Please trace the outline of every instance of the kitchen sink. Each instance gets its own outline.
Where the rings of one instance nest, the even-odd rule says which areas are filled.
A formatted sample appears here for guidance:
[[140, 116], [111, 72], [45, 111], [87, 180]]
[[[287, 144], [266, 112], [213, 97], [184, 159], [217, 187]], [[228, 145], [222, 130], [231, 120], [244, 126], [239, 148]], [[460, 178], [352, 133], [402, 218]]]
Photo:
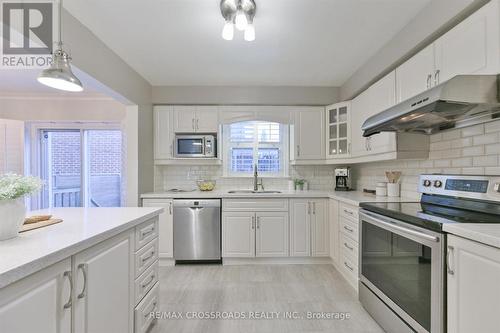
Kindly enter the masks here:
[[267, 190], [256, 191], [252, 190], [231, 190], [227, 192], [231, 194], [277, 194], [282, 193], [281, 191], [277, 191], [271, 190], [267, 191]]

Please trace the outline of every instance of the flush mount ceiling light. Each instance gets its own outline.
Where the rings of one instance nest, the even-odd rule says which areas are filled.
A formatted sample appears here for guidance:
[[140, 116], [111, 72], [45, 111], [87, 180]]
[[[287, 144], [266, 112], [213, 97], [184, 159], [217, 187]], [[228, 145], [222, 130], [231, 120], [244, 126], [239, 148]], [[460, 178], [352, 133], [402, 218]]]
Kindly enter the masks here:
[[84, 90], [81, 82], [73, 73], [71, 69], [71, 58], [68, 53], [63, 50], [62, 35], [62, 0], [60, 0], [58, 9], [59, 13], [59, 38], [57, 45], [57, 49], [53, 52], [52, 59], [52, 63], [49, 68], [43, 70], [37, 78], [38, 82], [50, 87], [61, 90], [73, 92], [80, 92]]
[[251, 41], [255, 40], [255, 28], [253, 24], [253, 20], [256, 12], [256, 5], [254, 0], [221, 0], [220, 7], [222, 16], [224, 17], [225, 23], [222, 32], [223, 39], [228, 40], [232, 40], [234, 36], [234, 27], [240, 31], [244, 31], [244, 39], [247, 41]]

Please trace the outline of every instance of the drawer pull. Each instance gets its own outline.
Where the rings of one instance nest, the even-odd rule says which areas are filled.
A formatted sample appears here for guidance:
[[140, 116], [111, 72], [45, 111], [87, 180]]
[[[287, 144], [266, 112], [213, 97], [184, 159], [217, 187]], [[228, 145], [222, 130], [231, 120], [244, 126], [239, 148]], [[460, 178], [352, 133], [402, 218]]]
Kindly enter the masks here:
[[87, 264], [82, 263], [78, 265], [77, 269], [82, 270], [83, 276], [83, 281], [84, 283], [83, 288], [80, 294], [78, 294], [77, 298], [80, 299], [84, 298], [86, 294], [87, 284]]
[[145, 312], [144, 315], [145, 318], [149, 318], [151, 313], [154, 312], [155, 312], [156, 308], [157, 302], [153, 302], [153, 304], [150, 311]]
[[147, 261], [152, 258], [155, 254], [155, 251], [151, 251], [149, 256], [142, 258], [142, 261], [143, 263]]
[[343, 226], [343, 228], [349, 232], [353, 233], [351, 232], [355, 231], [353, 229], [346, 226]]
[[344, 209], [344, 211], [346, 214], [353, 215], [354, 213], [353, 212], [346, 209]]
[[344, 261], [344, 265], [350, 270], [353, 271], [354, 270], [353, 267], [352, 267], [345, 262]]
[[143, 289], [150, 285], [155, 279], [155, 275], [153, 273], [150, 277], [150, 280], [149, 278], [148, 282], [143, 283], [141, 286]]
[[70, 286], [70, 289], [68, 301], [64, 304], [63, 308], [66, 309], [68, 309], [72, 307], [72, 303], [73, 287], [73, 282], [72, 275], [71, 271], [65, 271], [63, 274], [63, 276], [68, 278]]
[[155, 227], [152, 227], [151, 229], [147, 231], [143, 231], [141, 232], [141, 236], [143, 239], [147, 236], [154, 232], [155, 231]]
[[344, 246], [348, 249], [352, 251], [354, 250], [353, 247], [350, 246], [346, 243], [344, 243]]

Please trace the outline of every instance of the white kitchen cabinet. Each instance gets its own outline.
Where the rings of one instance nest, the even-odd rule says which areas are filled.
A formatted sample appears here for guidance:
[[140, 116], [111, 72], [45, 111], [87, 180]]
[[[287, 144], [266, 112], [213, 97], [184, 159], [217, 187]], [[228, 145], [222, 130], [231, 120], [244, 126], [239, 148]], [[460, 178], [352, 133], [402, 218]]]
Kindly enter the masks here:
[[256, 257], [285, 257], [289, 255], [289, 239], [288, 234], [289, 220], [287, 212], [261, 212], [256, 214], [256, 244], [255, 251]]
[[329, 255], [329, 240], [327, 210], [327, 199], [290, 199], [290, 256], [299, 257], [308, 257], [306, 256], [320, 257]]
[[293, 135], [291, 135], [291, 159], [296, 160], [320, 160], [325, 159], [325, 113], [323, 107], [308, 107], [295, 110], [295, 119], [293, 127]]
[[14, 333], [36, 332], [51, 333], [71, 333], [71, 291], [70, 287], [71, 271], [71, 260], [68, 258], [29, 276], [0, 290], [0, 331]]
[[439, 84], [459, 74], [497, 74], [499, 71], [499, 57], [500, 31], [499, 18], [500, 10], [498, 1], [491, 1], [437, 40], [435, 44], [436, 60], [436, 68], [435, 83]]
[[174, 130], [176, 133], [180, 133], [184, 132], [189, 133], [197, 132], [202, 133], [213, 133], [218, 132], [218, 108], [214, 106], [187, 105], [185, 106], [174, 106]]
[[134, 298], [134, 280], [135, 272], [133, 260], [134, 246], [134, 232], [128, 231], [79, 253], [73, 257], [72, 264], [74, 277], [73, 300], [73, 333], [110, 332], [133, 332]]
[[222, 217], [222, 257], [255, 257], [255, 212], [223, 212]]
[[473, 332], [491, 333], [497, 332], [500, 325], [499, 307], [500, 293], [498, 282], [500, 278], [500, 249], [452, 235], [448, 235], [447, 278], [447, 320], [448, 332], [460, 333]]
[[173, 146], [174, 137], [173, 124], [173, 106], [154, 106], [154, 157], [155, 161], [171, 159], [174, 157]]
[[327, 106], [325, 111], [326, 113], [326, 122], [327, 126], [326, 133], [326, 158], [345, 158], [349, 156], [350, 148], [350, 101], [338, 103]]
[[143, 199], [143, 207], [162, 207], [165, 211], [159, 215], [159, 233], [158, 237], [159, 245], [159, 254], [160, 262], [162, 258], [173, 258], [173, 199]]
[[339, 202], [334, 199], [329, 199], [329, 219], [328, 217], [329, 225], [329, 235], [330, 239], [329, 240], [330, 244], [329, 247], [330, 253], [330, 257], [332, 261], [335, 265], [338, 265], [339, 259]]
[[368, 138], [363, 137], [362, 125], [371, 114], [370, 110], [371, 106], [369, 98], [370, 96], [368, 90], [365, 90], [355, 98], [354, 98], [351, 103], [351, 156], [355, 157], [360, 156], [364, 156], [368, 154]]
[[432, 87], [433, 83], [433, 77], [436, 69], [435, 60], [435, 45], [431, 44], [401, 65], [396, 69], [397, 85], [397, 102], [401, 102], [422, 92]]

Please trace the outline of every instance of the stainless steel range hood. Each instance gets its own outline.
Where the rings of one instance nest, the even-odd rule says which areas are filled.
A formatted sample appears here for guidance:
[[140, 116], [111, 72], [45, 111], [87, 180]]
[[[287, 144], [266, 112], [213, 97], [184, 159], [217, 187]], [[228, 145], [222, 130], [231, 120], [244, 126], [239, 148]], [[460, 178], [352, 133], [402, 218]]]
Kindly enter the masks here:
[[363, 136], [367, 137], [377, 133], [389, 131], [396, 132], [407, 132], [431, 134], [444, 130], [463, 127], [500, 119], [500, 75], [459, 75], [428, 90], [367, 119], [362, 127]]

